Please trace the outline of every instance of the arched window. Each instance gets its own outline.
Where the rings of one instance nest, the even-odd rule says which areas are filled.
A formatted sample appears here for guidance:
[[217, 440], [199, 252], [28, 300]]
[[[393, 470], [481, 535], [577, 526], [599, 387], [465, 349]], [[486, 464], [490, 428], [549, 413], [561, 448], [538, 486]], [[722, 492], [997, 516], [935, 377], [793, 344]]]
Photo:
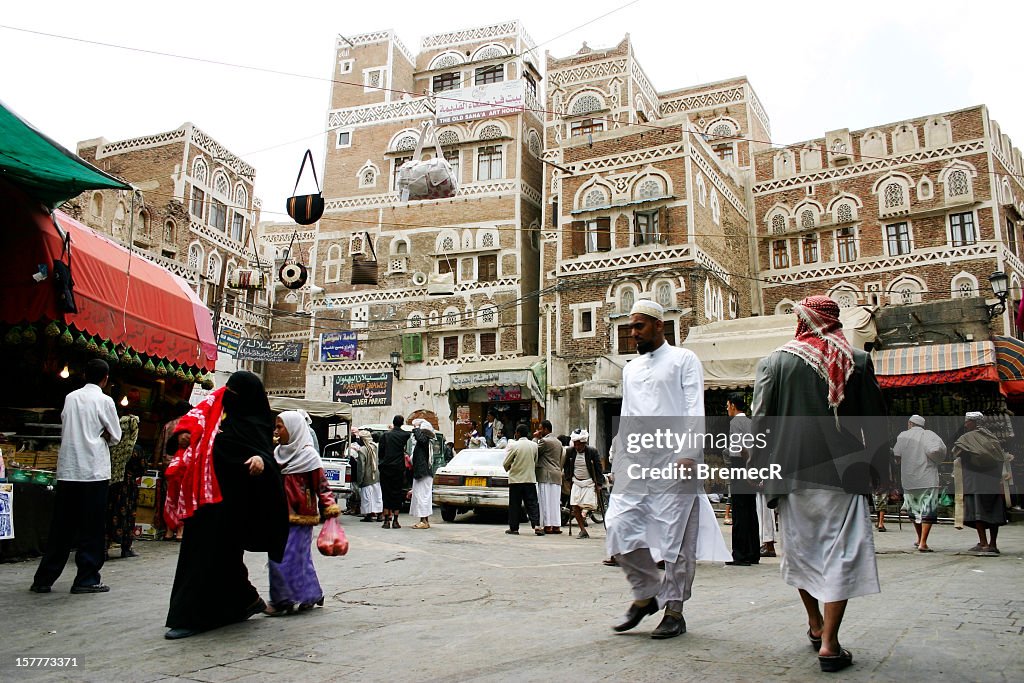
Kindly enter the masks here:
[[415, 150], [418, 141], [416, 136], [413, 134], [409, 134], [400, 137], [396, 140], [393, 147], [393, 151], [410, 151]]
[[214, 188], [216, 192], [224, 196], [230, 196], [230, 186], [227, 178], [225, 174], [218, 171], [214, 177]]
[[99, 192], [93, 192], [90, 203], [90, 212], [93, 216], [102, 217], [103, 213], [103, 195]]
[[408, 327], [413, 328], [421, 328], [423, 325], [424, 319], [422, 314], [417, 312], [409, 314], [408, 321]]
[[890, 286], [890, 303], [894, 305], [904, 305], [914, 303], [919, 303], [922, 299], [923, 288], [917, 281], [907, 278], [901, 278]]
[[952, 298], [967, 298], [979, 295], [977, 279], [970, 274], [962, 272], [953, 278], [951, 285]]
[[656, 286], [655, 298], [658, 304], [667, 309], [674, 307], [674, 293], [672, 285], [667, 282], [661, 282]]
[[836, 206], [835, 219], [837, 223], [845, 223], [854, 221], [853, 214], [852, 205], [844, 202]]
[[219, 278], [221, 265], [221, 261], [220, 257], [216, 252], [212, 252], [208, 257], [207, 266], [207, 272], [206, 274], [208, 279], [213, 282], [219, 282]]
[[620, 296], [620, 308], [622, 313], [628, 314], [631, 310], [635, 302], [635, 290], [631, 287], [624, 287]]
[[603, 109], [604, 105], [601, 99], [594, 95], [588, 94], [583, 94], [576, 98], [571, 105], [570, 115], [575, 116], [579, 116]]
[[649, 176], [638, 183], [635, 190], [635, 199], [639, 200], [656, 198], [664, 195], [664, 184], [661, 178], [653, 177]]
[[338, 282], [341, 278], [342, 252], [341, 246], [337, 244], [333, 244], [328, 248], [325, 263], [325, 280], [328, 282]]
[[805, 229], [815, 227], [815, 219], [814, 212], [810, 209], [806, 209], [801, 212], [801, 227]]
[[208, 168], [203, 158], [197, 157], [193, 163], [192, 176], [193, 182], [198, 183], [206, 184], [208, 176]]
[[771, 220], [771, 230], [773, 234], [784, 234], [786, 231], [786, 219], [782, 214], [776, 213]]
[[489, 124], [481, 128], [478, 133], [478, 138], [482, 140], [493, 139], [497, 139], [503, 137], [504, 134], [500, 126], [493, 124]]
[[174, 243], [176, 236], [176, 224], [172, 219], [168, 219], [164, 225], [163, 242]]
[[893, 182], [885, 186], [884, 193], [884, 206], [886, 209], [899, 208], [905, 204], [903, 188], [899, 183]]
[[712, 139], [721, 138], [731, 138], [734, 134], [733, 128], [729, 123], [722, 122], [715, 125], [713, 129], [709, 132]]
[[484, 248], [492, 248], [495, 246], [494, 241], [494, 236], [492, 232], [488, 231], [482, 235], [481, 242], [481, 246]]
[[480, 317], [483, 325], [493, 325], [496, 320], [495, 315], [497, 310], [492, 306], [481, 308]]
[[126, 212], [125, 206], [122, 202], [118, 202], [115, 211], [112, 226], [114, 234], [121, 234], [124, 230], [125, 226]]
[[539, 158], [541, 154], [541, 143], [539, 134], [534, 130], [530, 130], [528, 137], [528, 150], [531, 155]]
[[138, 218], [140, 233], [147, 236], [151, 234], [151, 223], [149, 213], [144, 209], [139, 211]]
[[945, 179], [948, 186], [948, 195], [952, 197], [969, 195], [970, 191], [969, 182], [967, 174], [964, 170], [957, 169], [950, 172]]
[[711, 209], [712, 215], [712, 219], [715, 224], [720, 224], [720, 207], [718, 194], [716, 189], [712, 187], [710, 198]]
[[696, 181], [697, 195], [698, 201], [701, 206], [706, 206], [707, 194], [706, 185], [702, 174], [697, 173]]
[[603, 206], [606, 202], [604, 191], [598, 188], [594, 188], [587, 192], [584, 199], [584, 208], [589, 208]]
[[446, 326], [455, 326], [459, 324], [460, 313], [457, 309], [449, 308], [444, 312], [443, 324]]
[[442, 146], [448, 146], [458, 144], [460, 140], [457, 133], [452, 130], [445, 130], [437, 135], [438, 143]]
[[190, 269], [197, 271], [201, 268], [204, 254], [202, 247], [198, 244], [193, 244], [189, 247], [188, 260], [188, 265]]
[[243, 211], [248, 208], [248, 194], [244, 187], [240, 185], [236, 186], [234, 201], [236, 210]]

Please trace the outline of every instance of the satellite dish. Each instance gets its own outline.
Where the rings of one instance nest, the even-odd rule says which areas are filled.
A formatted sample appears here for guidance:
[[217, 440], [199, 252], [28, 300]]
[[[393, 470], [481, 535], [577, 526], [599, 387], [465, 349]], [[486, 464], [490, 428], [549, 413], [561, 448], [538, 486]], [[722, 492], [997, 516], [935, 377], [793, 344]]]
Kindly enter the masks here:
[[302, 287], [306, 282], [308, 278], [308, 273], [306, 267], [301, 264], [285, 264], [280, 269], [278, 275], [281, 282], [286, 288], [294, 290]]

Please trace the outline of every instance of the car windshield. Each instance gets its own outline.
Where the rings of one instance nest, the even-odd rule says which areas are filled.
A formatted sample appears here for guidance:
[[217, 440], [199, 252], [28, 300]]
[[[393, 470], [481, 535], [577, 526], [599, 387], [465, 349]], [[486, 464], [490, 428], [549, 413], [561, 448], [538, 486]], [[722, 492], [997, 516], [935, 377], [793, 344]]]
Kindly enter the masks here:
[[485, 449], [465, 449], [461, 451], [449, 462], [448, 467], [487, 466], [501, 466], [503, 462], [505, 453], [501, 450]]

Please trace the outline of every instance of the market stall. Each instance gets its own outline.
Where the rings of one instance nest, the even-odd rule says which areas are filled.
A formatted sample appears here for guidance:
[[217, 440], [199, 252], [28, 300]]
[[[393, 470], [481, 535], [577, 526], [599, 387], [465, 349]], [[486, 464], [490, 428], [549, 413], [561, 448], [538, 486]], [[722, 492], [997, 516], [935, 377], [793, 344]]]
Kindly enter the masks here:
[[123, 412], [140, 416], [140, 442], [151, 452], [167, 407], [189, 396], [194, 382], [210, 384], [216, 355], [210, 311], [185, 282], [162, 267], [90, 230], [54, 207], [88, 189], [132, 189], [127, 184], [95, 168], [45, 137], [0, 104], [0, 252], [5, 260], [0, 272], [0, 368], [5, 380], [0, 386], [0, 439], [15, 500], [16, 542], [2, 541], [0, 556], [40, 550], [49, 524], [46, 490], [52, 484], [61, 431], [60, 413], [66, 394], [84, 384], [79, 371], [90, 358], [103, 358], [112, 368], [107, 390]]

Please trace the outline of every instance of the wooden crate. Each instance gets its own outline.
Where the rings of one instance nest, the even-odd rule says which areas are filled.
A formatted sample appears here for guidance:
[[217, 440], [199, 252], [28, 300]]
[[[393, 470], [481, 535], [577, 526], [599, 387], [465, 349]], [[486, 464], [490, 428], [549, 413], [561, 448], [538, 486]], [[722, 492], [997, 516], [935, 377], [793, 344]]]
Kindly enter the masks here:
[[58, 453], [57, 451], [21, 451], [8, 455], [5, 448], [5, 459], [8, 463], [12, 462], [17, 462], [27, 469], [35, 469], [56, 470]]

